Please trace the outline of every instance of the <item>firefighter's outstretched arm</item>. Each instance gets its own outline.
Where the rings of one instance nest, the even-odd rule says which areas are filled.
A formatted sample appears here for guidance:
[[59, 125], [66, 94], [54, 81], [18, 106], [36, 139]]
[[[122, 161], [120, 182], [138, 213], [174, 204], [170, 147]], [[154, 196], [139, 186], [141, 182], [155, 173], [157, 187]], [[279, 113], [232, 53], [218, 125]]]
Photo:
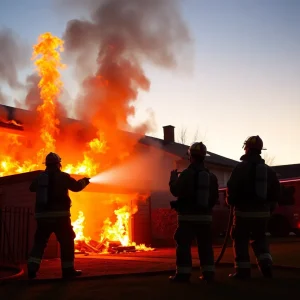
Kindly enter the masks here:
[[170, 191], [171, 193], [174, 197], [178, 197], [182, 195], [182, 194], [186, 189], [186, 180], [187, 174], [186, 170], [179, 174], [179, 177], [177, 171], [178, 170], [175, 170], [171, 172], [171, 174], [169, 184]]
[[73, 192], [79, 192], [83, 190], [90, 182], [89, 181], [90, 178], [88, 178], [86, 177], [79, 180], [78, 181], [73, 178], [70, 176], [69, 175], [68, 182], [68, 189], [72, 191]]

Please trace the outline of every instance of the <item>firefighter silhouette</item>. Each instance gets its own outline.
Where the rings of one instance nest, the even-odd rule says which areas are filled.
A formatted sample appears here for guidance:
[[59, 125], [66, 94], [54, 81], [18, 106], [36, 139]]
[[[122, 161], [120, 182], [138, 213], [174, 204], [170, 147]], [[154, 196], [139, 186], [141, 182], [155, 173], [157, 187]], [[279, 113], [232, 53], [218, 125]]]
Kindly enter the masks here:
[[61, 171], [61, 158], [55, 153], [50, 152], [45, 159], [46, 169], [34, 179], [30, 186], [30, 191], [36, 193], [35, 219], [36, 217], [37, 227], [34, 239], [34, 244], [28, 260], [28, 276], [31, 280], [36, 277], [48, 241], [52, 233], [55, 234], [60, 244], [61, 254], [61, 261], [62, 275], [64, 278], [80, 276], [82, 272], [74, 269], [74, 244], [75, 234], [71, 223], [70, 214], [71, 200], [68, 194], [68, 191], [78, 192], [84, 189], [89, 183], [89, 178], [83, 178], [77, 181], [68, 174]]

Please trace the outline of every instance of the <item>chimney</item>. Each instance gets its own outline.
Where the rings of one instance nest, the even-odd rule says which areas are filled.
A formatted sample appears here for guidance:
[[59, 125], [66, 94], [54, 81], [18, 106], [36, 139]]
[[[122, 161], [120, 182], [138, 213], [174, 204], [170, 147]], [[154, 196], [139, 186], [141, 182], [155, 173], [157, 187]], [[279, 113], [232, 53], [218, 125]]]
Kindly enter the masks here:
[[168, 126], [163, 126], [164, 136], [164, 143], [167, 144], [174, 143], [175, 141], [175, 136], [174, 131], [175, 127], [171, 125], [166, 125]]

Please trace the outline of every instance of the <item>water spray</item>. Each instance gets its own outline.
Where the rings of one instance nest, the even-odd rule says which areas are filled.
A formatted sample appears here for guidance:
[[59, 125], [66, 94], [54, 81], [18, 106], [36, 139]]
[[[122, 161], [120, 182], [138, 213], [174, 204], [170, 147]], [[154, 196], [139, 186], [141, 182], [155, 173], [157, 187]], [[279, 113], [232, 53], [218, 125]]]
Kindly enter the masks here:
[[89, 179], [90, 183], [98, 184], [102, 184], [104, 183], [109, 184], [107, 183], [112, 183], [113, 181], [114, 176], [111, 176], [113, 172], [115, 174], [114, 169], [110, 169], [110, 170], [99, 173], [98, 174], [94, 176]]

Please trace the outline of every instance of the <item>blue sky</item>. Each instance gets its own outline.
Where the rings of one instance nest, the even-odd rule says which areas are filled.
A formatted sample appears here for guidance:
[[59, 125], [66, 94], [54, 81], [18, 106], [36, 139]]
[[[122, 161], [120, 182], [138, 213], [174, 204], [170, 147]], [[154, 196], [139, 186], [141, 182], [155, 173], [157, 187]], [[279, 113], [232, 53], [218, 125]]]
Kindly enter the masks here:
[[[151, 81], [150, 93], [141, 93], [137, 105], [137, 112], [134, 123], [144, 119], [148, 108], [154, 110], [157, 130], [151, 134], [162, 138], [162, 126], [170, 124], [176, 126], [176, 134], [183, 127], [187, 127], [188, 141], [192, 141], [195, 131], [199, 129], [199, 138], [203, 137], [210, 151], [238, 160], [242, 152], [242, 144], [247, 136], [259, 134], [264, 140], [268, 155], [275, 157], [275, 164], [299, 163], [300, 131], [300, 0], [185, 0], [182, 5], [184, 15], [194, 40], [194, 58], [190, 72], [174, 71], [170, 72], [147, 65], [146, 73]], [[34, 44], [39, 34], [49, 30], [56, 35], [61, 36], [69, 19], [77, 17], [79, 12], [63, 10], [58, 11], [58, 6], [49, 0], [40, 1], [34, 0], [1, 0], [0, 25], [11, 28], [30, 45]], [[69, 72], [64, 72], [65, 85], [73, 97], [72, 91], [76, 91]], [[21, 78], [25, 78], [27, 70], [20, 73]]]

